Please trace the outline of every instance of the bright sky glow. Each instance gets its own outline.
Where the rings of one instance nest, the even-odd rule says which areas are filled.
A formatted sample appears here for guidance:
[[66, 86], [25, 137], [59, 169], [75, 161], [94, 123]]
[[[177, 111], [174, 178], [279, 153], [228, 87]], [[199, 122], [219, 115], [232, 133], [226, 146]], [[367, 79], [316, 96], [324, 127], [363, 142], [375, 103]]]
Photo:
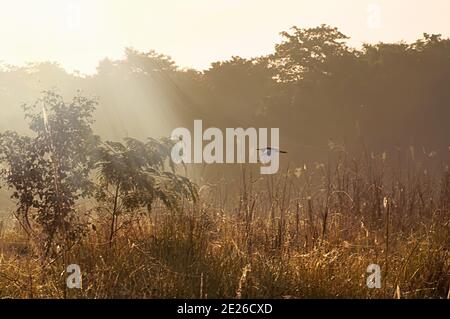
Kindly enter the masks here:
[[49, 60], [58, 62], [69, 71], [78, 70], [85, 74], [94, 72], [99, 60], [105, 57], [122, 58], [125, 46], [144, 51], [151, 49], [170, 55], [180, 66], [201, 69], [207, 68], [211, 62], [227, 59], [234, 55], [250, 57], [272, 52], [275, 42], [280, 42], [279, 32], [285, 30], [294, 25], [301, 27], [315, 26], [323, 23], [338, 27], [352, 39], [351, 44], [357, 46], [364, 42], [395, 41], [414, 41], [424, 32], [440, 33], [450, 37], [450, 0], [314, 0], [163, 0], [0, 0], [0, 61], [9, 64], [22, 65], [27, 62]]

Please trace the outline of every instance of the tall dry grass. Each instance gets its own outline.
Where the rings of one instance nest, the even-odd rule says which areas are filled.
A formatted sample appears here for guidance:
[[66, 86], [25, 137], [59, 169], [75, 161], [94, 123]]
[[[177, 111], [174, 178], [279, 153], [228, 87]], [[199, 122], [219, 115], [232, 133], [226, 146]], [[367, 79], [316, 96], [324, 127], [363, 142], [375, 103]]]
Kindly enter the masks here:
[[[200, 189], [201, 200], [196, 204], [184, 203], [182, 212], [171, 212], [161, 206], [154, 207], [152, 214], [122, 213], [114, 243], [109, 245], [109, 216], [92, 216], [94, 227], [84, 239], [69, 249], [65, 246], [55, 258], [43, 261], [36, 255], [32, 242], [18, 229], [0, 231], [0, 296], [6, 298], [311, 298], [447, 298], [450, 285], [450, 174], [444, 167], [429, 169], [414, 161], [392, 164], [383, 156], [364, 156], [356, 161], [342, 153], [326, 165], [320, 164], [285, 169], [277, 175], [260, 177], [251, 167], [242, 168], [239, 179], [232, 182], [205, 183]], [[80, 264], [83, 276], [83, 289], [67, 289], [65, 269], [69, 264]], [[382, 289], [368, 289], [366, 285], [366, 269], [371, 264], [380, 264], [382, 271]]]

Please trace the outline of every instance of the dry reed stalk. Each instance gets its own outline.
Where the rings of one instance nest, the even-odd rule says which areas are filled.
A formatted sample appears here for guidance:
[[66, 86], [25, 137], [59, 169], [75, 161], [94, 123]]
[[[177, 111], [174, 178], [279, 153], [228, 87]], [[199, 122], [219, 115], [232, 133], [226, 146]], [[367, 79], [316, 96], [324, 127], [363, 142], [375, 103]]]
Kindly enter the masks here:
[[390, 234], [389, 230], [390, 218], [390, 201], [386, 196], [385, 200], [386, 218], [385, 223], [386, 227], [385, 234], [385, 268], [384, 281], [384, 285], [385, 295], [387, 291], [387, 280], [389, 269], [389, 238]]
[[242, 275], [241, 275], [236, 293], [236, 298], [238, 299], [242, 299], [242, 297], [243, 289], [247, 281], [248, 274], [249, 274], [251, 270], [251, 266], [252, 265], [248, 264], [243, 268], [242, 273]]

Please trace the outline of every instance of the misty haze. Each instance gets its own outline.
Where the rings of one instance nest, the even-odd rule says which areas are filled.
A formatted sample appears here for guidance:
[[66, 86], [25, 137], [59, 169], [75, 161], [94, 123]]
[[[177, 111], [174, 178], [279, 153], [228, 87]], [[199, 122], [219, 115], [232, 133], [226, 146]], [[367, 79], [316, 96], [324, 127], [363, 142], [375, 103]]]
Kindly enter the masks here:
[[[449, 1], [289, 1], [164, 1], [52, 1], [0, 1], [0, 110], [0, 298], [180, 298], [184, 299], [411, 298], [450, 298], [450, 32]], [[227, 157], [227, 128], [279, 130], [280, 135], [261, 146], [247, 136], [236, 142], [237, 153]], [[192, 159], [175, 162], [173, 148], [187, 142], [192, 149]], [[195, 136], [194, 121], [220, 133]], [[275, 168], [268, 174], [262, 173], [263, 154]], [[178, 128], [185, 128], [193, 139], [171, 134]], [[214, 134], [222, 138], [212, 152], [212, 144], [203, 152]], [[69, 265], [80, 278], [69, 285]], [[381, 274], [371, 286], [368, 269]], [[194, 161], [195, 147], [209, 156]]]

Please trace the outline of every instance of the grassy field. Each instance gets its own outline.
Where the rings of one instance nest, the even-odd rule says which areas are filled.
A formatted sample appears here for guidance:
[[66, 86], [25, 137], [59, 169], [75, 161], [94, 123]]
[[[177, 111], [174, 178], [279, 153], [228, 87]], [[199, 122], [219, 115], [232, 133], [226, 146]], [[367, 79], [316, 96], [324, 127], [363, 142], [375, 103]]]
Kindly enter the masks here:
[[[428, 170], [414, 162], [399, 166], [388, 164], [383, 156], [371, 156], [358, 160], [341, 157], [328, 165], [320, 164], [298, 168], [285, 168], [279, 175], [262, 177], [250, 168], [242, 167], [239, 181], [207, 183], [200, 187], [200, 199], [197, 203], [185, 202], [180, 211], [170, 211], [158, 204], [150, 212], [121, 212], [113, 241], [109, 234], [110, 215], [90, 214], [90, 231], [83, 239], [69, 247], [63, 247], [50, 259], [40, 259], [33, 238], [27, 238], [18, 226], [11, 228], [4, 227], [0, 232], [0, 298], [302, 298], [448, 298], [450, 293], [450, 174], [444, 169]], [[82, 289], [67, 289], [65, 268], [70, 264], [79, 264], [82, 272]], [[367, 289], [367, 266], [377, 263], [381, 267], [382, 285], [381, 289]]]

